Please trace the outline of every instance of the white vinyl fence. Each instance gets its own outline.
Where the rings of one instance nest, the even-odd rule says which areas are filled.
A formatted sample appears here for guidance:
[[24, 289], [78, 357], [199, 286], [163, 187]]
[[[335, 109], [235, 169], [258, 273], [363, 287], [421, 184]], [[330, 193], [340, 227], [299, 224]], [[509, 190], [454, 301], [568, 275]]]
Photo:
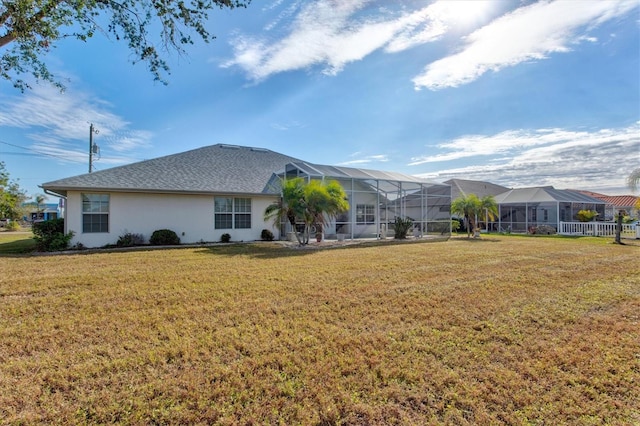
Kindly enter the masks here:
[[[598, 236], [615, 237], [617, 224], [610, 222], [560, 222], [558, 233], [562, 235], [581, 235]], [[626, 238], [640, 238], [640, 225], [622, 224], [622, 228], [621, 237]]]

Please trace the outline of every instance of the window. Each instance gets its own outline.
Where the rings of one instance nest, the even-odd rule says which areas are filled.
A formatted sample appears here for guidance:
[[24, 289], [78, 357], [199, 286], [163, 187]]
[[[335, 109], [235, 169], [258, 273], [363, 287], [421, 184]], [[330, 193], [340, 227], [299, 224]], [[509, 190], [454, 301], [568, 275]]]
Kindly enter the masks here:
[[214, 208], [215, 212], [214, 225], [215, 229], [251, 229], [251, 198], [214, 197]]
[[109, 194], [82, 194], [82, 227], [83, 233], [104, 233], [109, 232]]
[[251, 198], [234, 198], [234, 211], [235, 215], [234, 220], [234, 225], [235, 229], [251, 229]]
[[356, 224], [375, 224], [375, 206], [370, 204], [358, 204], [356, 207]]

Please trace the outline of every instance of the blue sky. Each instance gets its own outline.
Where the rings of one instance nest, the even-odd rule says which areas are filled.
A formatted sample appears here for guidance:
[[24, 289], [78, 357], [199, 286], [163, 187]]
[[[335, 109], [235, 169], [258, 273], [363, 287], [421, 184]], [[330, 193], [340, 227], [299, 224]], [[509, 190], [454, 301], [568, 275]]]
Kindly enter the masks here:
[[90, 42], [62, 41], [46, 56], [51, 70], [66, 81], [64, 94], [45, 84], [38, 84], [23, 94], [0, 81], [0, 157], [10, 174], [30, 196], [42, 192], [38, 184], [88, 172], [89, 123], [99, 129], [93, 140], [101, 148], [94, 171], [219, 143], [262, 147], [316, 163], [396, 171], [440, 181], [455, 178], [486, 180], [509, 187], [548, 185], [614, 194], [630, 193], [624, 178], [640, 164], [640, 1], [478, 1], [256, 0], [247, 9], [216, 11], [210, 14], [210, 31], [218, 37], [211, 43], [196, 43], [182, 56], [172, 51], [166, 55], [171, 69], [167, 86], [154, 82], [144, 63], [132, 64], [126, 45], [98, 33]]

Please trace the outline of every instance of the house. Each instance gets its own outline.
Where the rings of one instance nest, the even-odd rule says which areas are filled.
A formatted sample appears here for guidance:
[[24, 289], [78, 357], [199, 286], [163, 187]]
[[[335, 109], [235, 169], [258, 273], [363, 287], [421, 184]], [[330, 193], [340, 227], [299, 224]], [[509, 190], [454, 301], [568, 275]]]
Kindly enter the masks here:
[[598, 212], [599, 218], [604, 218], [606, 202], [573, 190], [562, 190], [556, 189], [550, 186], [536, 187], [512, 189], [496, 196], [495, 199], [498, 205], [498, 220], [495, 224], [498, 230], [510, 230], [514, 232], [527, 232], [530, 228], [548, 224], [558, 230], [561, 222], [577, 221], [577, 213], [581, 210], [593, 210]]
[[[219, 241], [223, 233], [229, 233], [233, 241], [259, 240], [262, 229], [274, 229], [276, 238], [283, 238], [288, 230], [285, 225], [273, 227], [273, 223], [264, 221], [263, 214], [267, 206], [280, 199], [280, 179], [299, 176], [309, 179], [336, 179], [342, 184], [349, 197], [351, 210], [326, 228], [329, 237], [342, 233], [351, 238], [379, 237], [392, 217], [413, 214], [427, 234], [441, 228], [450, 221], [450, 187], [397, 173], [313, 164], [266, 149], [219, 144], [167, 156], [41, 184], [46, 193], [65, 199], [65, 230], [74, 234], [71, 244], [81, 244], [87, 247], [98, 247], [114, 243], [127, 232], [140, 234], [147, 240], [156, 229], [172, 229], [184, 243]], [[409, 206], [399, 201], [403, 196], [422, 191], [421, 205]]]
[[28, 215], [24, 215], [23, 218], [24, 221], [33, 223], [34, 222], [50, 220], [57, 219], [60, 215], [59, 204], [55, 203], [48, 203], [39, 205], [35, 202], [22, 203], [22, 207], [28, 211]]
[[[443, 182], [451, 186], [452, 201], [462, 196], [466, 197], [472, 194], [476, 195], [480, 199], [487, 196], [495, 196], [509, 190], [509, 188], [499, 185], [484, 181], [469, 180], [461, 179], [451, 179]], [[487, 231], [497, 231], [498, 227], [497, 224], [484, 222], [483, 218], [478, 218], [478, 223], [479, 229], [483, 229]]]
[[451, 179], [443, 182], [451, 186], [451, 194], [452, 200], [456, 200], [459, 196], [467, 196], [474, 193], [478, 198], [482, 198], [486, 196], [495, 196], [509, 190], [510, 188], [488, 182], [482, 181], [459, 179]]
[[616, 214], [620, 211], [625, 211], [627, 215], [635, 218], [639, 218], [639, 212], [636, 207], [640, 197], [629, 195], [621, 195], [613, 196], [587, 191], [579, 190], [579, 192], [601, 200], [606, 203], [605, 214], [605, 220], [615, 220]]

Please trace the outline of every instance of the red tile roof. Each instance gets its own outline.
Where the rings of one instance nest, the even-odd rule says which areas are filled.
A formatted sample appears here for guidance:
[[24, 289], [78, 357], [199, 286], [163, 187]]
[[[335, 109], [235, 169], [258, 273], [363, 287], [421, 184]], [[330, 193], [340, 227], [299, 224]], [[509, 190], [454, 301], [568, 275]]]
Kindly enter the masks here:
[[634, 207], [639, 197], [628, 195], [621, 195], [619, 196], [611, 196], [597, 197], [610, 204], [616, 207]]
[[616, 207], [633, 207], [636, 203], [639, 197], [628, 195], [610, 196], [589, 191], [578, 190], [578, 192], [597, 198], [603, 201]]

